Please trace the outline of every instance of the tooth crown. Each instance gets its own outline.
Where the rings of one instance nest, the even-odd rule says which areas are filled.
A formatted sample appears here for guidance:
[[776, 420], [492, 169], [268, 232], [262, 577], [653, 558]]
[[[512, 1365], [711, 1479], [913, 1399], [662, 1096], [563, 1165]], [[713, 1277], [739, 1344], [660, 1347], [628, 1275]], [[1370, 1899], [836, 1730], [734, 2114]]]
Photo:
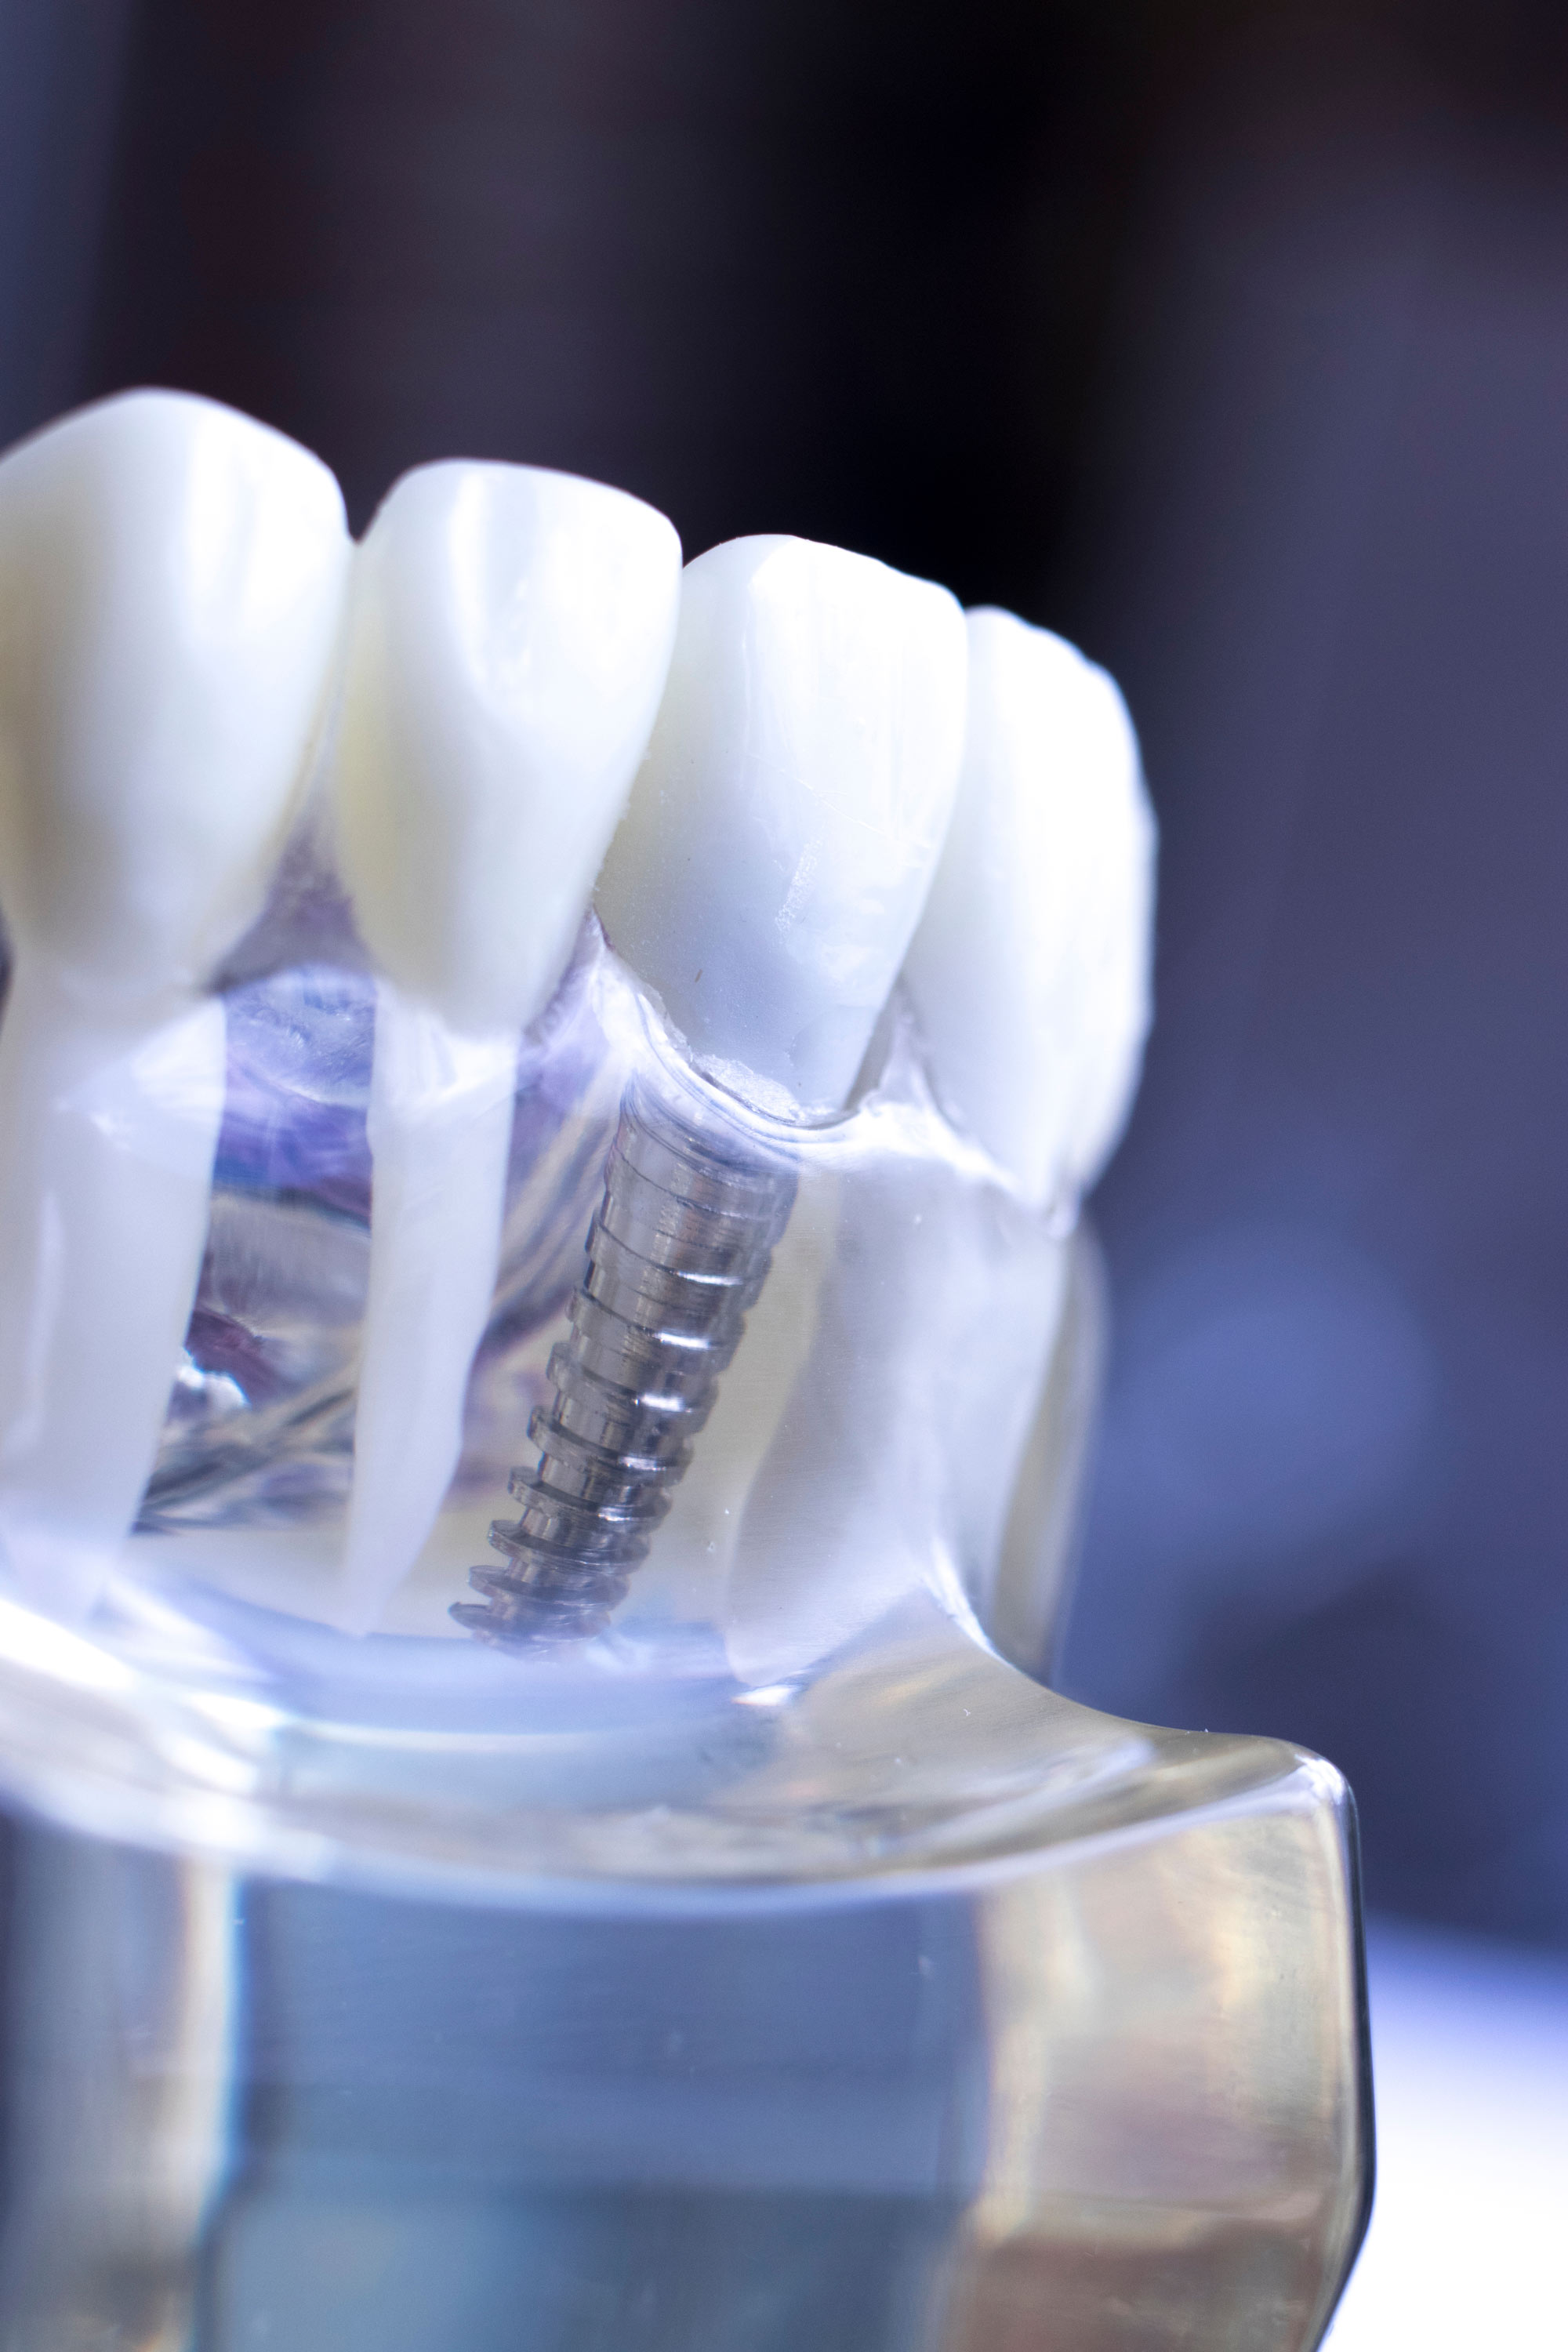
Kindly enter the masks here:
[[422, 467], [397, 484], [381, 509], [357, 559], [335, 787], [341, 857], [368, 946], [389, 977], [462, 1029], [517, 1029], [538, 1014], [567, 962], [598, 868], [651, 728], [673, 637], [679, 574], [679, 541], [665, 518], [626, 493], [544, 469], [456, 463]]
[[1154, 838], [1132, 727], [1114, 682], [1060, 639], [994, 608], [969, 614], [970, 694], [963, 771], [946, 846], [904, 970], [941, 1097], [1035, 1201], [1070, 1200], [1093, 1179], [1116, 1139], [1130, 1104], [1150, 1015], [1149, 969]]
[[0, 904], [19, 948], [50, 959], [75, 982], [128, 992], [199, 982], [258, 912], [300, 780], [300, 746], [318, 713], [331, 664], [349, 546], [339, 488], [327, 467], [280, 435], [214, 404], [166, 393], [127, 394], [76, 415], [26, 443], [0, 463]]
[[687, 565], [671, 673], [646, 761], [602, 874], [596, 901], [612, 944], [655, 990], [697, 1055], [745, 1066], [812, 1108], [837, 1108], [847, 1094], [917, 920], [948, 819], [961, 758], [966, 656], [962, 613], [947, 592], [858, 555], [788, 537], [731, 541]]

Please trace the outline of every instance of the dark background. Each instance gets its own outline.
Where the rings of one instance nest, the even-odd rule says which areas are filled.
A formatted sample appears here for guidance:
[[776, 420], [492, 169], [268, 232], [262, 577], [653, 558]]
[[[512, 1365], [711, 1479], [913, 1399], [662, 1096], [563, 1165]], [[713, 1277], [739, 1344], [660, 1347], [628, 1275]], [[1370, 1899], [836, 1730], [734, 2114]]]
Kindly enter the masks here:
[[1134, 1129], [1099, 1199], [1118, 1300], [1118, 1343], [1083, 1583], [1065, 1652], [1067, 1686], [1120, 1712], [1300, 1738], [1343, 1765], [1362, 1799], [1370, 1896], [1389, 1908], [1516, 1936], [1568, 1942], [1568, 10], [1554, 5], [1286, 5], [878, 0], [0, 0], [0, 425], [5, 439], [81, 398], [141, 379], [200, 389], [257, 413], [315, 446], [340, 472], [357, 523], [402, 467], [441, 454], [510, 457], [605, 476], [665, 508], [691, 551], [743, 530], [790, 530], [857, 546], [1063, 630], [1117, 671], [1140, 724], [1164, 840], [1158, 1027]]

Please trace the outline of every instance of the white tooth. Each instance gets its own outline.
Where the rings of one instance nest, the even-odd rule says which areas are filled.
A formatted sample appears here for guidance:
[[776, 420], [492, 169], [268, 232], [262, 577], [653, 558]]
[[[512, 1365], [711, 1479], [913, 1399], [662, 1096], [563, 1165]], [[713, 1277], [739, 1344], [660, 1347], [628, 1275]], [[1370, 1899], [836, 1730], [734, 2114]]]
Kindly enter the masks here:
[[1155, 835], [1131, 722], [1113, 681], [1060, 639], [995, 609], [968, 614], [970, 696], [963, 772], [946, 847], [905, 968], [940, 1097], [1035, 1202], [1071, 1205], [1108, 1156], [1129, 1110], [1150, 1015], [1150, 957]]
[[372, 1255], [342, 1615], [366, 1629], [424, 1546], [459, 1458], [466, 1381], [489, 1312], [496, 1274], [519, 1033], [546, 1004], [574, 949], [601, 861], [648, 738], [670, 654], [679, 591], [680, 546], [668, 521], [632, 497], [597, 484], [539, 469], [453, 463], [416, 470], [390, 493], [358, 554], [335, 782], [341, 856], [363, 933], [381, 968], [370, 1125], [374, 1170]]
[[27, 1591], [62, 1611], [88, 1606], [123, 1542], [148, 1476], [199, 1274], [224, 1081], [223, 1011], [199, 995], [215, 965], [258, 913], [305, 768], [335, 644], [349, 547], [337, 484], [317, 459], [275, 433], [212, 403], [143, 392], [79, 413], [0, 462], [0, 897], [16, 961], [0, 1045], [0, 1546]]
[[841, 1105], [851, 1087], [922, 906], [952, 807], [962, 751], [966, 656], [962, 613], [947, 592], [858, 555], [787, 537], [754, 537], [717, 547], [686, 567], [670, 677], [643, 769], [601, 877], [596, 902], [611, 942], [661, 1000], [699, 1060], [722, 1076], [736, 1069], [814, 1111]]

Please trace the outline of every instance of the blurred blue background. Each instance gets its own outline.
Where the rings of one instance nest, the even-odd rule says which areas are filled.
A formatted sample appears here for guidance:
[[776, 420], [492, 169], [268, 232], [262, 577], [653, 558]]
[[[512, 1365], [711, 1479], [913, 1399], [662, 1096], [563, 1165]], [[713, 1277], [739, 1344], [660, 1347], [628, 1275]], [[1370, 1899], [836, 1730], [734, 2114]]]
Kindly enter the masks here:
[[1359, 1792], [1372, 1902], [1413, 1919], [1568, 1945], [1568, 16], [1550, 0], [1426, 0], [1426, 5], [1017, 0], [0, 0], [0, 436], [129, 381], [189, 385], [268, 417], [328, 457], [362, 522], [397, 470], [437, 454], [507, 456], [605, 476], [668, 510], [691, 552], [741, 530], [787, 529], [858, 546], [1065, 631], [1116, 670], [1140, 724], [1164, 838], [1158, 1026], [1135, 1124], [1099, 1199], [1119, 1319], [1108, 1416], [1062, 1675], [1073, 1692], [1125, 1714], [1296, 1738], [1333, 1756]]

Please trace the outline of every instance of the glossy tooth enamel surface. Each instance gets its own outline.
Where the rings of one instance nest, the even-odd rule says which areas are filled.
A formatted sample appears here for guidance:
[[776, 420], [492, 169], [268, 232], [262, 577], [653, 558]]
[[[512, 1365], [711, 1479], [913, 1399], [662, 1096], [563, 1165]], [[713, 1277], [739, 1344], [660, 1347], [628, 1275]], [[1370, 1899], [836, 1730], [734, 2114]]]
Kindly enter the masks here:
[[962, 755], [966, 658], [963, 614], [948, 593], [858, 554], [776, 535], [731, 541], [696, 559], [684, 572], [675, 654], [650, 747], [600, 880], [596, 902], [611, 943], [660, 999], [700, 1063], [747, 1090], [817, 1112], [840, 1106], [849, 1092], [918, 919], [944, 835]]
[[151, 1466], [200, 1268], [224, 1083], [225, 1019], [200, 989], [259, 910], [307, 765], [338, 635], [349, 547], [336, 482], [318, 460], [278, 434], [221, 407], [181, 395], [142, 392], [77, 414], [0, 462], [0, 898], [16, 962], [0, 1041], [0, 1535], [8, 1566], [36, 1600], [66, 1611], [88, 1606], [117, 1557]]
[[573, 952], [601, 861], [649, 737], [675, 635], [679, 544], [666, 519], [623, 491], [545, 470], [453, 462], [418, 469], [391, 491], [357, 556], [333, 793], [341, 860], [363, 936], [381, 971], [369, 1128], [374, 1158], [373, 1242], [342, 1608], [345, 1622], [368, 1626], [424, 1546], [459, 1456], [465, 1386], [489, 1308], [497, 1265], [519, 1031], [543, 1009]]
[[940, 1098], [1036, 1202], [1070, 1204], [1097, 1174], [1118, 1136], [1132, 1097], [1150, 1014], [1150, 965], [1155, 836], [1131, 726], [1114, 682], [1060, 639], [996, 609], [979, 609], [967, 616], [970, 652], [968, 723], [962, 780], [944, 853], [904, 969]]
[[564, 969], [658, 709], [674, 633], [681, 551], [672, 526], [645, 503], [612, 488], [542, 469], [451, 462], [421, 468], [399, 481], [382, 506], [358, 555], [336, 781], [340, 852], [362, 931], [381, 969], [401, 988], [470, 1034], [519, 1030], [541, 1012]]

